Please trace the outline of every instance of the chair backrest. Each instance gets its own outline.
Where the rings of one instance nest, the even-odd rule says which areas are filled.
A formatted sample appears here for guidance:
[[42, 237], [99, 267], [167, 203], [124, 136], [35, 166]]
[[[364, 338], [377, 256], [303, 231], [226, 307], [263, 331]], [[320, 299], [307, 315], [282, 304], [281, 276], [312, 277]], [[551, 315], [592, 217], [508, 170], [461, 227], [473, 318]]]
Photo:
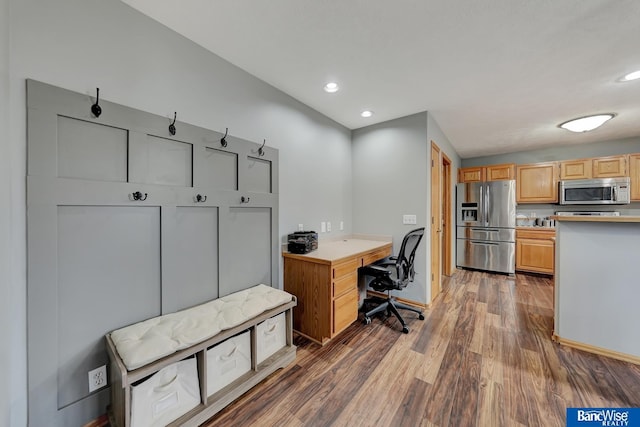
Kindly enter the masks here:
[[400, 250], [397, 256], [396, 265], [397, 281], [402, 283], [405, 285], [413, 281], [415, 273], [414, 266], [415, 255], [420, 242], [424, 234], [425, 228], [423, 227], [411, 231], [406, 234], [403, 239]]

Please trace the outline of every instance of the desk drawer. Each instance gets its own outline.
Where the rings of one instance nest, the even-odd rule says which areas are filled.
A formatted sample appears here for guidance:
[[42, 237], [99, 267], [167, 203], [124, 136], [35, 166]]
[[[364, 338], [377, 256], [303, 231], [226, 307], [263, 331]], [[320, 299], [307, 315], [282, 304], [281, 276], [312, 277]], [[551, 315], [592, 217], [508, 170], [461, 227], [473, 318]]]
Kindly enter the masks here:
[[333, 298], [337, 297], [349, 291], [357, 288], [357, 280], [358, 276], [356, 271], [355, 271], [334, 281], [333, 286]]
[[334, 300], [333, 305], [334, 312], [333, 323], [333, 333], [334, 335], [340, 332], [356, 320], [358, 315], [358, 298], [359, 296], [357, 288], [352, 291], [350, 291]]
[[368, 253], [362, 256], [362, 266], [365, 266], [391, 255], [391, 248], [386, 248], [382, 249], [379, 249], [373, 252]]
[[353, 258], [346, 261], [336, 265], [333, 267], [332, 274], [333, 279], [337, 279], [345, 275], [355, 271], [360, 267], [358, 258]]

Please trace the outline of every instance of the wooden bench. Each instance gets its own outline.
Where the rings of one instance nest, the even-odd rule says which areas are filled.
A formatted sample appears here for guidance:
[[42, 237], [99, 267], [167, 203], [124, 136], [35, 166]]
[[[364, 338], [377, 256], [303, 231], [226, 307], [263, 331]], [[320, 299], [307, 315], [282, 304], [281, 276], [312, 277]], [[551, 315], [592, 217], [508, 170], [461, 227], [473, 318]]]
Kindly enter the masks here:
[[[293, 294], [290, 301], [269, 309], [233, 327], [226, 329], [207, 339], [142, 366], [129, 370], [118, 352], [117, 346], [112, 336], [115, 331], [106, 335], [107, 349], [110, 361], [111, 406], [109, 412], [110, 424], [115, 427], [131, 427], [132, 412], [139, 409], [132, 406], [132, 391], [136, 386], [149, 379], [161, 370], [185, 360], [195, 357], [200, 396], [200, 403], [191, 410], [168, 424], [172, 426], [198, 426], [278, 369], [283, 368], [295, 361], [296, 349], [292, 342], [292, 311], [298, 302]], [[207, 358], [207, 353], [210, 349], [248, 331], [250, 347], [250, 370], [224, 387], [210, 395], [207, 385], [208, 371], [215, 368]], [[284, 345], [266, 358], [260, 356], [260, 349], [265, 343], [265, 325], [272, 317], [284, 315]]]

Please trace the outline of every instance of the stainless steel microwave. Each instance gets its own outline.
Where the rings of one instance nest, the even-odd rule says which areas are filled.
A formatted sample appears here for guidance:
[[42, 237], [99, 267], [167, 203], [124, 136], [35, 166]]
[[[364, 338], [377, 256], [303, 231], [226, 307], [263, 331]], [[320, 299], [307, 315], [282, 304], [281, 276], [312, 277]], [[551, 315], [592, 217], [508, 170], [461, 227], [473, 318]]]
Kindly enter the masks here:
[[559, 204], [564, 205], [587, 205], [610, 204], [630, 204], [630, 178], [609, 178], [576, 180], [560, 181], [559, 186]]

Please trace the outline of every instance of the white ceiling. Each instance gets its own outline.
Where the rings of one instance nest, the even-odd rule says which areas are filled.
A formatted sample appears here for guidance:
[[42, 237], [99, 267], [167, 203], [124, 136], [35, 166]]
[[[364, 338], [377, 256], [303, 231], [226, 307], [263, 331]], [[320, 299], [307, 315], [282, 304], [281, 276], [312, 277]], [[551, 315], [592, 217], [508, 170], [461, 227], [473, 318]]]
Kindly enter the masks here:
[[[620, 84], [616, 79], [640, 68], [640, 0], [268, 0], [122, 0], [128, 4], [225, 59], [351, 129], [424, 111], [430, 112], [462, 158], [540, 148], [640, 136], [640, 80]], [[576, 134], [556, 127], [560, 123], [575, 117], [614, 111], [618, 116], [593, 132]], [[341, 91], [327, 95], [322, 88], [327, 81], [339, 82]], [[358, 115], [365, 108], [375, 112], [368, 120]]]

